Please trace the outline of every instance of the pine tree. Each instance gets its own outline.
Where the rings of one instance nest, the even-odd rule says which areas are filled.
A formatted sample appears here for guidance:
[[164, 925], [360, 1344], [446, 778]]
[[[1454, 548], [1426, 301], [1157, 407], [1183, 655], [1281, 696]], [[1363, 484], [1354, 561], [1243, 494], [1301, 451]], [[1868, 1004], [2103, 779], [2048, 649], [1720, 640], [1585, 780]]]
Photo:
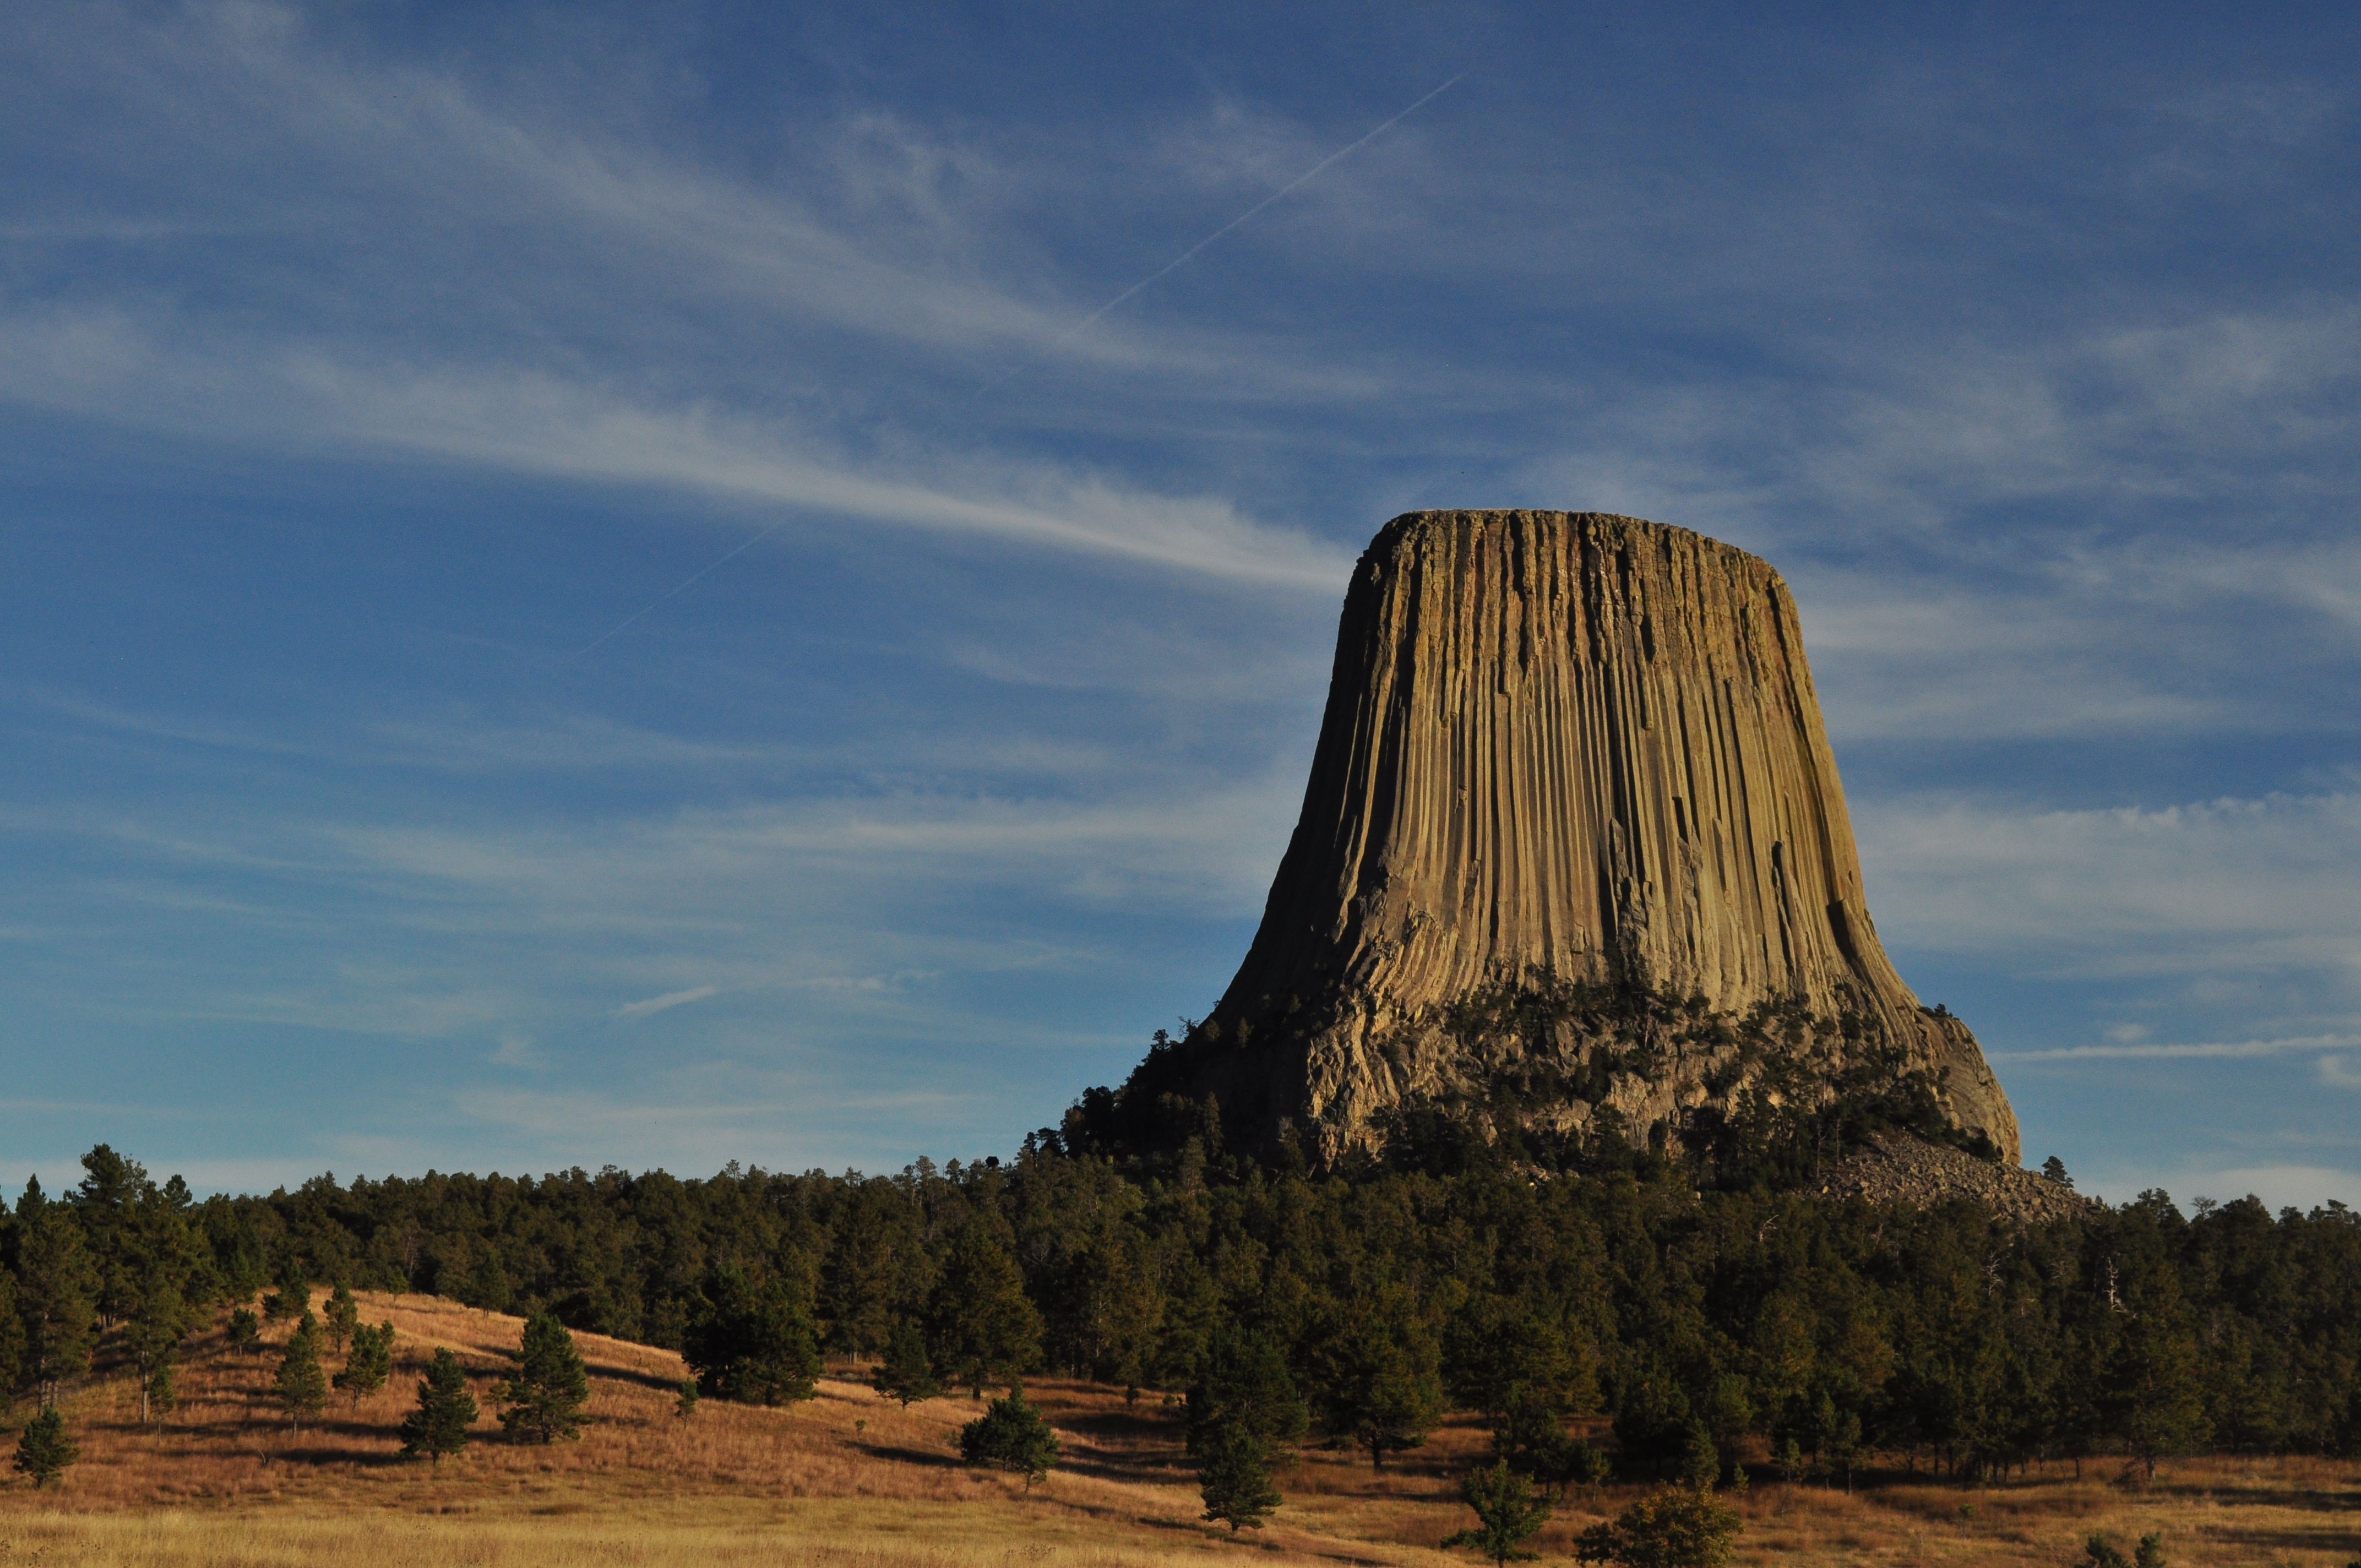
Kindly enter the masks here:
[[151, 1410], [156, 1416], [170, 1415], [177, 1407], [176, 1363], [169, 1358], [156, 1362], [141, 1381], [142, 1423], [148, 1420]]
[[1038, 1356], [1041, 1330], [1040, 1317], [1025, 1292], [1023, 1275], [1006, 1253], [979, 1224], [970, 1224], [954, 1238], [940, 1276], [928, 1300], [927, 1323], [938, 1374], [954, 1384], [965, 1384], [977, 1398], [987, 1383], [1012, 1384]]
[[325, 1407], [330, 1385], [319, 1359], [321, 1331], [317, 1320], [307, 1309], [290, 1340], [274, 1381], [274, 1394], [290, 1416], [292, 1428], [299, 1435], [302, 1420], [315, 1416]]
[[31, 1477], [38, 1490], [60, 1476], [79, 1457], [78, 1446], [67, 1432], [61, 1414], [51, 1405], [40, 1409], [22, 1431], [13, 1462], [14, 1467]]
[[1198, 1460], [1204, 1519], [1226, 1522], [1234, 1533], [1241, 1528], [1260, 1529], [1268, 1514], [1284, 1501], [1270, 1478], [1270, 1444], [1243, 1419], [1233, 1415], [1204, 1430], [1191, 1431], [1191, 1451]]
[[178, 1290], [165, 1284], [139, 1293], [133, 1317], [126, 1327], [123, 1342], [137, 1371], [141, 1390], [140, 1423], [148, 1423], [155, 1393], [159, 1388], [169, 1394], [172, 1387], [172, 1372], [191, 1316]]
[[2070, 1190], [2073, 1189], [2074, 1184], [2066, 1166], [2059, 1157], [2052, 1154], [2044, 1163], [2040, 1173], [2048, 1180]]
[[22, 1376], [43, 1406], [53, 1406], [65, 1379], [86, 1369], [95, 1336], [95, 1300], [98, 1280], [72, 1214], [61, 1205], [44, 1201], [37, 1182], [29, 1181], [18, 1212], [17, 1298], [24, 1335]]
[[403, 1456], [429, 1455], [438, 1469], [441, 1457], [463, 1452], [478, 1412], [477, 1403], [467, 1389], [465, 1372], [449, 1348], [437, 1348], [427, 1373], [418, 1386], [418, 1408], [400, 1425]]
[[1381, 1468], [1385, 1453], [1422, 1446], [1444, 1406], [1437, 1349], [1405, 1293], [1395, 1289], [1353, 1302], [1328, 1328], [1317, 1358], [1317, 1394], [1329, 1431], [1370, 1453], [1374, 1468]]
[[495, 1312], [507, 1312], [513, 1300], [513, 1291], [499, 1254], [491, 1245], [480, 1246], [461, 1295], [462, 1301], [469, 1306]]
[[873, 1375], [872, 1385], [882, 1396], [897, 1400], [906, 1410], [911, 1403], [933, 1398], [941, 1391], [927, 1355], [924, 1339], [916, 1324], [906, 1320], [895, 1326], [883, 1361]]
[[2124, 1329], [2110, 1377], [2110, 1394], [2121, 1436], [2151, 1481], [2159, 1459], [2182, 1453], [2207, 1434], [2208, 1424], [2200, 1386], [2200, 1369], [2194, 1339], [2182, 1322], [2177, 1285], [2169, 1270], [2158, 1272], [2139, 1309]]
[[291, 1250], [282, 1259], [277, 1280], [277, 1289], [263, 1298], [264, 1318], [270, 1321], [299, 1318], [310, 1311], [310, 1284], [299, 1255]]
[[961, 1432], [961, 1456], [971, 1464], [995, 1464], [1011, 1472], [1021, 1472], [1027, 1476], [1027, 1489], [1047, 1475], [1059, 1456], [1060, 1442], [1037, 1409], [1025, 1399], [1021, 1382], [1005, 1398], [992, 1400], [984, 1415], [965, 1424]]
[[1712, 1492], [1721, 1476], [1721, 1461], [1710, 1430], [1702, 1419], [1690, 1422], [1683, 1455], [1679, 1477], [1684, 1484], [1699, 1492]]
[[682, 1379], [678, 1386], [675, 1412], [676, 1417], [685, 1422], [694, 1419], [699, 1400], [698, 1386], [695, 1377]]
[[[26, 1331], [20, 1312], [15, 1275], [0, 1264], [0, 1404], [5, 1404], [11, 1392], [19, 1387], [25, 1371]], [[0, 1199], [0, 1208], [5, 1208], [5, 1199]], [[5, 1225], [0, 1223], [0, 1234], [5, 1234]]]
[[496, 1386], [495, 1398], [509, 1407], [500, 1413], [501, 1425], [519, 1441], [545, 1444], [577, 1437], [588, 1418], [583, 1411], [590, 1388], [583, 1362], [566, 1327], [554, 1316], [538, 1312], [529, 1319], [523, 1331], [517, 1372]]
[[701, 1287], [706, 1307], [685, 1337], [683, 1358], [698, 1375], [702, 1393], [732, 1401], [770, 1406], [809, 1398], [815, 1394], [821, 1361], [808, 1315], [776, 1278], [758, 1288], [732, 1268], [711, 1271]]
[[226, 1327], [225, 1333], [230, 1347], [241, 1353], [250, 1353], [258, 1349], [261, 1343], [260, 1321], [251, 1309], [240, 1307], [232, 1310]]
[[1550, 1503], [1533, 1496], [1530, 1483], [1501, 1460], [1470, 1474], [1463, 1484], [1462, 1499], [1477, 1514], [1477, 1527], [1457, 1532], [1441, 1541], [1443, 1548], [1471, 1547], [1503, 1568], [1510, 1560], [1532, 1560], [1537, 1555], [1521, 1548], [1548, 1521], [1553, 1512]]
[[820, 1271], [820, 1310], [827, 1320], [829, 1342], [859, 1358], [873, 1354], [886, 1343], [894, 1325], [893, 1305], [907, 1253], [916, 1250], [907, 1203], [888, 1181], [873, 1180], [853, 1190], [837, 1220], [834, 1241]]
[[352, 1329], [350, 1352], [345, 1367], [332, 1378], [333, 1387], [347, 1394], [355, 1412], [360, 1401], [384, 1387], [390, 1376], [393, 1330], [390, 1321], [374, 1328], [357, 1324]]
[[1309, 1425], [1309, 1414], [1298, 1394], [1282, 1352], [1263, 1334], [1226, 1324], [1216, 1329], [1197, 1378], [1187, 1390], [1187, 1453], [1198, 1458], [1209, 1434], [1232, 1424], [1240, 1427], [1263, 1444], [1266, 1455], [1301, 1441]]
[[342, 1356], [347, 1342], [358, 1325], [359, 1318], [357, 1304], [348, 1288], [340, 1282], [334, 1288], [324, 1311], [324, 1325], [332, 1353]]

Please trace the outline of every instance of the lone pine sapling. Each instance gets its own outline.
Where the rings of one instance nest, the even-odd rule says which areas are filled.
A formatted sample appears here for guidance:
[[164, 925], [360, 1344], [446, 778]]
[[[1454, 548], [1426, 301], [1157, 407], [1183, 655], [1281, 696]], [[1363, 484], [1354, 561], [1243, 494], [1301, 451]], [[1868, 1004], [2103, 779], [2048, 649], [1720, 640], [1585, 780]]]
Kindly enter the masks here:
[[53, 1405], [42, 1409], [28, 1421], [20, 1435], [13, 1464], [15, 1468], [31, 1477], [38, 1491], [62, 1475], [79, 1457], [78, 1446], [67, 1432], [61, 1414]]
[[304, 1420], [317, 1415], [325, 1406], [331, 1386], [319, 1359], [322, 1333], [317, 1319], [306, 1309], [288, 1343], [274, 1382], [274, 1394], [290, 1417], [291, 1429], [299, 1435]]
[[464, 1370], [448, 1347], [437, 1349], [426, 1374], [418, 1386], [418, 1407], [401, 1423], [401, 1452], [406, 1458], [427, 1454], [438, 1468], [442, 1456], [461, 1453], [467, 1443], [470, 1427], [478, 1416], [478, 1405], [467, 1389]]
[[1038, 1410], [1026, 1400], [1021, 1382], [1005, 1398], [992, 1400], [984, 1415], [965, 1424], [961, 1432], [961, 1456], [971, 1464], [994, 1464], [1008, 1471], [1024, 1473], [1027, 1491], [1049, 1473], [1059, 1456], [1060, 1442]]
[[1271, 1480], [1271, 1444], [1240, 1418], [1233, 1415], [1191, 1435], [1199, 1467], [1204, 1519], [1227, 1523], [1234, 1533], [1241, 1528], [1260, 1529], [1268, 1516], [1284, 1501]]
[[347, 1394], [355, 1412], [360, 1401], [382, 1388], [390, 1376], [393, 1328], [389, 1321], [372, 1328], [367, 1325], [355, 1325], [351, 1336], [351, 1347], [345, 1367], [332, 1378], [333, 1387]]
[[577, 1437], [588, 1419], [582, 1409], [588, 1398], [589, 1385], [583, 1361], [566, 1327], [554, 1316], [538, 1312], [526, 1321], [515, 1374], [496, 1385], [495, 1398], [508, 1407], [500, 1413], [502, 1425], [518, 1441], [544, 1444]]
[[338, 1355], [345, 1354], [345, 1346], [358, 1324], [358, 1307], [346, 1285], [338, 1282], [332, 1293], [324, 1314], [324, 1325], [332, 1353]]

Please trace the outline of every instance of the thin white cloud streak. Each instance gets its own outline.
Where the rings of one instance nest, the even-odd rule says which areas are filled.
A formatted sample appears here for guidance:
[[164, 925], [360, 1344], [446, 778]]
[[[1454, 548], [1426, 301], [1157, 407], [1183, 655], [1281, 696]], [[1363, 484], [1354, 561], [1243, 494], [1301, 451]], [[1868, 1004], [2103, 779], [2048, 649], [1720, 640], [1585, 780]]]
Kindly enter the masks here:
[[676, 991], [625, 1004], [615, 1011], [618, 1017], [632, 1020], [642, 1018], [677, 1007], [699, 1002], [719, 994], [719, 986], [708, 984]]
[[664, 409], [532, 371], [364, 369], [312, 347], [178, 342], [115, 312], [0, 318], [0, 397], [102, 418], [323, 455], [398, 454], [472, 464], [573, 483], [663, 486], [741, 505], [783, 506], [872, 523], [1001, 540], [1112, 558], [1235, 582], [1334, 594], [1350, 572], [1351, 554], [1312, 536], [1253, 521], [1224, 499], [1154, 497], [1102, 477], [996, 459], [950, 457], [919, 460], [916, 475], [873, 474], [813, 448], [793, 423], [699, 407]]
[[2004, 1062], [2064, 1061], [2088, 1059], [2253, 1058], [2361, 1047], [2361, 1035], [2325, 1035], [2301, 1037], [2176, 1044], [2163, 1043], [2092, 1045], [2044, 1049], [1987, 1051], [1989, 1059]]
[[[1092, 932], [1093, 911], [1149, 908], [1161, 918], [1244, 918], [1256, 907], [1292, 814], [1293, 779], [1120, 798], [1036, 801], [933, 795], [762, 804], [559, 826], [490, 820], [473, 827], [269, 821], [173, 825], [111, 812], [15, 813], [12, 829], [93, 841], [110, 863], [111, 897], [89, 882], [74, 895], [87, 921], [71, 944], [115, 949], [112, 993], [76, 1003], [113, 1016], [233, 1019], [394, 1037], [445, 1038], [609, 1019], [633, 1022], [727, 992], [764, 1012], [788, 993], [868, 1019], [867, 1028], [939, 1033], [945, 995], [986, 975], [1100, 971], [1127, 960]], [[211, 909], [202, 927], [154, 952], [109, 926], [222, 874], [236, 874], [245, 909]], [[1009, 898], [1032, 911], [1016, 924], [961, 912]]]
[[2361, 883], [2361, 795], [2332, 794], [2187, 804], [2154, 809], [2054, 810], [1966, 797], [1903, 797], [1861, 802], [1853, 815], [1883, 931], [1904, 945], [1938, 951], [1980, 953], [2028, 972], [2092, 978], [2313, 970], [2347, 988], [2361, 976], [2361, 921], [2352, 890]]

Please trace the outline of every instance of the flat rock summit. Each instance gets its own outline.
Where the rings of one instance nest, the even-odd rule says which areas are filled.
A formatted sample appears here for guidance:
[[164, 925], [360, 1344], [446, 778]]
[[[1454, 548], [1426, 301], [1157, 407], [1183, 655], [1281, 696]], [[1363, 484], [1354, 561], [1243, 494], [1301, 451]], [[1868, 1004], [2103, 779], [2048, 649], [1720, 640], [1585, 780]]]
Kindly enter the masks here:
[[1381, 1145], [1407, 1106], [1443, 1105], [1492, 1123], [1678, 1145], [1715, 1127], [1862, 1094], [1905, 1097], [2015, 1164], [2020, 1152], [2015, 1118], [1973, 1036], [1955, 1016], [1922, 1006], [1886, 958], [1864, 902], [1856, 847], [1788, 589], [1765, 561], [1689, 531], [1618, 515], [1532, 510], [1410, 512], [1385, 525], [1358, 562], [1342, 611], [1332, 683], [1302, 809], [1248, 955], [1213, 1014], [1143, 1069], [1182, 1102], [1214, 1107], [1227, 1137], [1268, 1149], [1290, 1141], [1316, 1159]]

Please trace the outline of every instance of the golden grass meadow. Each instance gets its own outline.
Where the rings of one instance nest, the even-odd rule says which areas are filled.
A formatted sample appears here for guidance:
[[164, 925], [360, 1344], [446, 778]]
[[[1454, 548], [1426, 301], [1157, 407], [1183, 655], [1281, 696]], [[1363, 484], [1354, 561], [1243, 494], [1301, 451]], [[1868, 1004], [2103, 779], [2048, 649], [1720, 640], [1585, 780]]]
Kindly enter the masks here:
[[[1176, 1410], [1152, 1393], [1129, 1405], [1119, 1391], [1060, 1378], [1027, 1385], [1065, 1442], [1060, 1468], [1043, 1486], [960, 1465], [953, 1434], [975, 1408], [961, 1395], [900, 1408], [870, 1390], [857, 1367], [835, 1365], [812, 1401], [777, 1410], [704, 1401], [689, 1420], [675, 1413], [681, 1363], [670, 1352], [577, 1333], [592, 1377], [591, 1426], [580, 1441], [544, 1448], [507, 1442], [488, 1409], [467, 1453], [438, 1466], [399, 1458], [396, 1428], [435, 1346], [458, 1353], [482, 1392], [520, 1337], [522, 1321], [431, 1297], [362, 1294], [363, 1318], [396, 1325], [395, 1379], [356, 1409], [339, 1397], [317, 1425], [293, 1435], [269, 1394], [283, 1323], [261, 1354], [239, 1354], [217, 1329], [192, 1342], [175, 1412], [143, 1430], [129, 1376], [94, 1377], [66, 1401], [82, 1460], [45, 1491], [18, 1481], [0, 1495], [0, 1564], [338, 1568], [352, 1564], [881, 1565], [1083, 1568], [1180, 1561], [1265, 1565], [1441, 1563], [1440, 1539], [1469, 1521], [1456, 1482], [1487, 1449], [1484, 1431], [1463, 1420], [1379, 1472], [1346, 1453], [1311, 1449], [1279, 1477], [1287, 1503], [1260, 1532], [1204, 1524]], [[2183, 1460], [2141, 1493], [2113, 1486], [2114, 1466], [2095, 1464], [1975, 1488], [1885, 1476], [1853, 1491], [1763, 1481], [1732, 1501], [1745, 1520], [1741, 1563], [2064, 1564], [2081, 1562], [2086, 1537], [2105, 1530], [2127, 1551], [2138, 1535], [2160, 1531], [2170, 1563], [2341, 1568], [2361, 1557], [2361, 1463], [2290, 1458]], [[1571, 1496], [1536, 1542], [1543, 1561], [1568, 1561], [1576, 1533], [1641, 1494], [1635, 1486]]]

